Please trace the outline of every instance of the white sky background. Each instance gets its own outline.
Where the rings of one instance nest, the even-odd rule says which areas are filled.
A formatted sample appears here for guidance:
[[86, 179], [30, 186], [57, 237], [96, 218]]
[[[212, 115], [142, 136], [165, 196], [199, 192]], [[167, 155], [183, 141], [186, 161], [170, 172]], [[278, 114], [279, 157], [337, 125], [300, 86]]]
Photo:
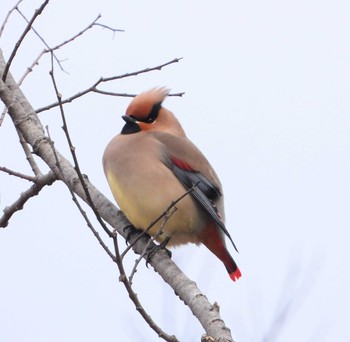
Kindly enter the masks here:
[[[77, 33], [101, 13], [103, 23], [126, 31], [115, 34], [97, 27], [57, 53], [69, 75], [54, 67], [61, 92], [65, 98], [90, 86], [101, 76], [111, 76], [158, 65], [177, 57], [185, 57], [182, 61], [163, 70], [115, 82], [102, 88], [110, 91], [136, 93], [164, 84], [176, 92], [186, 92], [184, 98], [168, 98], [164, 105], [177, 115], [188, 135], [206, 155], [218, 173], [224, 186], [227, 225], [240, 251], [239, 255], [231, 250], [244, 275], [234, 284], [229, 278], [224, 267], [207, 249], [190, 246], [173, 250], [173, 259], [210, 299], [220, 304], [222, 316], [237, 341], [348, 341], [350, 266], [349, 231], [350, 225], [350, 96], [349, 1], [178, 1], [62, 1], [52, 1], [34, 26], [52, 47]], [[135, 310], [118, 278], [117, 270], [89, 231], [64, 186], [57, 182], [29, 201], [21, 212], [16, 213], [7, 228], [0, 231], [0, 341], [157, 341], [158, 337], [146, 325]], [[102, 152], [109, 141], [123, 126], [121, 118], [130, 99], [89, 95], [64, 107], [83, 173], [107, 196], [112, 199], [101, 165]], [[134, 281], [136, 290], [144, 306], [160, 326], [183, 341], [198, 341], [203, 331], [190, 312], [154, 272], [142, 263]], [[50, 67], [47, 55], [24, 83], [23, 89], [35, 109], [50, 103], [55, 99], [48, 72]], [[0, 165], [26, 173], [30, 173], [8, 116], [0, 130]], [[43, 48], [42, 43], [31, 33], [19, 51], [11, 69], [17, 80]], [[0, 207], [1, 211], [29, 187], [28, 183], [0, 173]], [[59, 150], [69, 155], [58, 110], [40, 114]], [[15, 13], [8, 24], [0, 42], [7, 58], [26, 24]], [[270, 330], [279, 312], [289, 300], [292, 304], [277, 336]], [[41, 2], [26, 0], [20, 8], [29, 18]], [[3, 0], [0, 13], [1, 21], [15, 1]], [[136, 257], [130, 256], [130, 266]]]

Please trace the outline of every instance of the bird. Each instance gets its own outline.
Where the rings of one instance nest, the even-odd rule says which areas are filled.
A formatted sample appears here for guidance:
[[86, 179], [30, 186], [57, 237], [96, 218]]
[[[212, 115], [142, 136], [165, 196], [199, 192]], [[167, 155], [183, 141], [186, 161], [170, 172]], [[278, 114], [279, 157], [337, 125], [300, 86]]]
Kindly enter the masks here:
[[[156, 237], [156, 241], [169, 247], [181, 246], [188, 243], [203, 244], [217, 257], [222, 261], [231, 279], [235, 281], [241, 277], [241, 271], [228, 251], [225, 241], [225, 236], [229, 239], [235, 249], [237, 249], [224, 223], [225, 219], [222, 186], [216, 173], [204, 155], [187, 137], [180, 123], [173, 113], [163, 106], [163, 102], [169, 94], [169, 90], [164, 87], [158, 87], [141, 93], [133, 98], [122, 117], [125, 123], [120, 133], [111, 140], [105, 149], [102, 160], [104, 172], [112, 193], [120, 209], [135, 228], [145, 231], [150, 235]], [[150, 224], [166, 212], [167, 208], [180, 198], [176, 205], [176, 209], [168, 216], [166, 221], [160, 220], [150, 227]]]

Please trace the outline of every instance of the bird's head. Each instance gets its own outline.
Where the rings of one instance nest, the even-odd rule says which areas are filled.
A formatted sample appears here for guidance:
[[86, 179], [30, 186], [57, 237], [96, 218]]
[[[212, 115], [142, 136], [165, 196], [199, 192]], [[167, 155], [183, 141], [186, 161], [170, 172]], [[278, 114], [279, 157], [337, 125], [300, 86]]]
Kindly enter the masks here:
[[128, 107], [126, 111], [126, 116], [133, 118], [138, 121], [148, 123], [153, 123], [158, 117], [162, 102], [169, 93], [169, 90], [166, 88], [155, 88], [148, 91], [142, 93], [135, 97], [131, 102]]
[[184, 135], [184, 131], [178, 121], [173, 114], [162, 106], [162, 103], [169, 93], [169, 89], [163, 87], [159, 88], [155, 88], [137, 95], [131, 102], [127, 108], [126, 113], [122, 117], [126, 123], [122, 131], [122, 134], [136, 133], [142, 131], [162, 131], [177, 135]]

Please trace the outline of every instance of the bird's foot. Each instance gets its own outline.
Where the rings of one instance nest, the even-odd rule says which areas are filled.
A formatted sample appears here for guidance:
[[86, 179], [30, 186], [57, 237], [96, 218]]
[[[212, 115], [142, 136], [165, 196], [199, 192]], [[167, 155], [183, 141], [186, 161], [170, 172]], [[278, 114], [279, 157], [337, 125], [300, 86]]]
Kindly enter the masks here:
[[151, 259], [155, 253], [159, 250], [163, 250], [168, 254], [169, 258], [173, 257], [171, 251], [166, 248], [166, 246], [168, 243], [170, 239], [170, 237], [166, 237], [159, 245], [155, 245], [148, 247], [145, 254], [146, 261], [146, 265], [148, 268], [148, 265]]
[[130, 240], [130, 238], [134, 233], [135, 235], [135, 230], [136, 230], [133, 225], [128, 225], [123, 228], [123, 232], [126, 232], [126, 236], [125, 239], [126, 245], [128, 245]]

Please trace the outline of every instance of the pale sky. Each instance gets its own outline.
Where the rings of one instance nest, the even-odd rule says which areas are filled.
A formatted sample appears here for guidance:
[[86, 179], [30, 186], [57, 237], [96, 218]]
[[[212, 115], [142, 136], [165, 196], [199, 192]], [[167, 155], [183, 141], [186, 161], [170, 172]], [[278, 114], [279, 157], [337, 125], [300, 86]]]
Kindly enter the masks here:
[[[56, 76], [64, 98], [90, 86], [102, 76], [110, 76], [156, 66], [181, 56], [183, 60], [162, 70], [110, 83], [100, 88], [116, 92], [138, 93], [156, 86], [168, 86], [174, 92], [186, 92], [182, 98], [168, 98], [164, 103], [180, 120], [189, 138], [202, 150], [216, 170], [224, 186], [227, 226], [240, 252], [231, 251], [243, 274], [238, 282], [232, 283], [221, 263], [204, 247], [187, 246], [173, 251], [173, 259], [210, 299], [219, 303], [222, 317], [238, 342], [275, 341], [349, 341], [350, 269], [349, 229], [350, 225], [350, 43], [349, 2], [344, 0], [307, 1], [127, 1], [51, 1], [34, 26], [51, 46], [55, 46], [83, 29], [101, 13], [101, 23], [126, 31], [113, 35], [110, 31], [97, 27], [56, 53], [67, 73], [62, 72], [55, 66]], [[118, 279], [117, 269], [98, 244], [71, 200], [68, 190], [58, 182], [27, 203], [23, 210], [15, 214], [7, 228], [0, 231], [0, 342], [76, 341], [159, 341], [137, 313]], [[91, 94], [66, 106], [65, 110], [70, 130], [83, 173], [109, 198], [113, 199], [103, 173], [101, 159], [106, 144], [123, 126], [122, 116], [130, 99]], [[191, 313], [154, 271], [141, 263], [134, 282], [136, 292], [152, 317], [167, 333], [176, 335], [180, 341], [198, 341], [203, 330]], [[55, 97], [49, 76], [50, 62], [47, 55], [29, 76], [22, 88], [35, 109], [54, 102]], [[31, 173], [8, 116], [0, 130], [0, 165], [25, 173]], [[31, 33], [19, 50], [11, 70], [17, 80], [45, 46]], [[31, 184], [0, 172], [0, 211], [10, 204]], [[39, 114], [44, 125], [48, 125], [56, 147], [68, 157], [68, 151], [58, 110]], [[17, 14], [13, 14], [0, 40], [6, 59], [26, 24]], [[20, 8], [29, 18], [42, 2], [25, 0]], [[16, 1], [3, 0], [0, 15], [0, 22]], [[136, 257], [130, 254], [127, 266], [132, 267]], [[276, 320], [280, 331], [270, 331]], [[289, 302], [288, 310], [278, 316]]]

